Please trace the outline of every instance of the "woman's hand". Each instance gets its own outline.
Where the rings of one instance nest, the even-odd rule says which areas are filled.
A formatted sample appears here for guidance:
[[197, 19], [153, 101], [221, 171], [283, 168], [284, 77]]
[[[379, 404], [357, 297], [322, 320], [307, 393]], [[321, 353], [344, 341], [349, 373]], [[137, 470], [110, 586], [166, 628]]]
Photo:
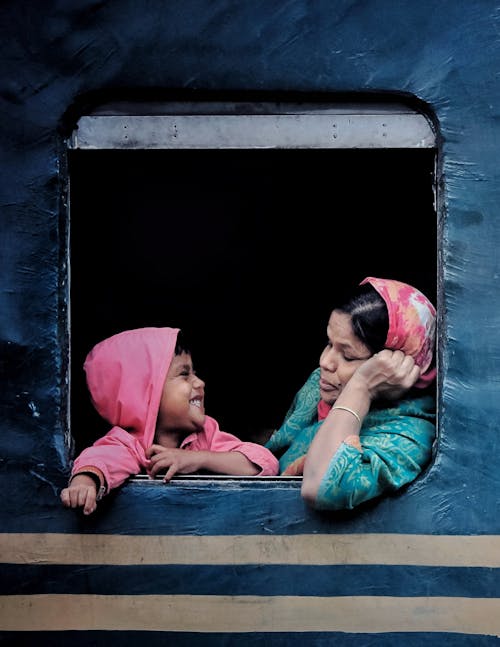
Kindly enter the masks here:
[[420, 369], [415, 363], [413, 358], [399, 350], [384, 349], [370, 358], [357, 369], [350, 380], [363, 380], [372, 400], [380, 398], [391, 400], [396, 400], [402, 397], [408, 390], [414, 386], [420, 375]]

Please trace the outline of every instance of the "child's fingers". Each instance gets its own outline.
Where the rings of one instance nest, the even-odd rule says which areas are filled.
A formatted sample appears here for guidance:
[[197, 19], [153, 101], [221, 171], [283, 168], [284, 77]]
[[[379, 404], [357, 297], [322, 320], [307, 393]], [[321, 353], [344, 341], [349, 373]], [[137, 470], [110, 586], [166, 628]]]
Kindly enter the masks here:
[[158, 472], [167, 467], [171, 467], [167, 457], [165, 456], [155, 462], [152, 462], [148, 470], [150, 477], [154, 479], [158, 473]]
[[70, 507], [71, 504], [70, 499], [69, 492], [68, 488], [64, 488], [61, 492], [60, 497], [62, 502], [65, 507]]
[[65, 507], [77, 508], [82, 506], [84, 514], [91, 514], [96, 508], [96, 494], [95, 487], [91, 486], [83, 486], [85, 487], [67, 488], [63, 489], [60, 496], [62, 502]]
[[89, 489], [86, 496], [83, 511], [85, 515], [91, 514], [96, 508], [96, 494]]
[[68, 490], [69, 503], [69, 507], [74, 508], [78, 507], [79, 496], [80, 492], [80, 488], [69, 487]]
[[169, 482], [176, 473], [177, 471], [177, 466], [173, 463], [168, 469], [164, 477], [164, 482]]
[[146, 457], [150, 458], [156, 454], [157, 454], [165, 450], [165, 447], [161, 446], [162, 445], [152, 444], [146, 451]]

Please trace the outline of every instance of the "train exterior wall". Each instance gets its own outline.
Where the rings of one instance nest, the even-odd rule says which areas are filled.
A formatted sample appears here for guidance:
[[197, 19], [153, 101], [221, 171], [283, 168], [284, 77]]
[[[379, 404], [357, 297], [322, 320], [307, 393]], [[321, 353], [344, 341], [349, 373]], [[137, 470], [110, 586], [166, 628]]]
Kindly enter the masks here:
[[[0, 265], [1, 423], [1, 555], [0, 640], [1, 644], [100, 645], [126, 644], [227, 645], [275, 644], [340, 645], [494, 645], [500, 635], [500, 522], [498, 504], [500, 317], [499, 299], [500, 193], [498, 154], [500, 139], [500, 10], [494, 1], [389, 2], [385, 0], [292, 1], [172, 0], [168, 2], [7, 0], [0, 5], [1, 53], [0, 149], [2, 153]], [[439, 140], [439, 439], [436, 457], [429, 471], [406, 491], [353, 512], [322, 514], [309, 510], [302, 501], [297, 480], [179, 480], [168, 486], [135, 480], [104, 500], [97, 514], [87, 519], [62, 508], [58, 494], [67, 481], [70, 458], [67, 439], [68, 367], [65, 171], [63, 150], [71, 108], [91, 94], [161, 89], [189, 92], [192, 98], [203, 92], [316, 93], [396, 93], [417, 98], [434, 113]]]

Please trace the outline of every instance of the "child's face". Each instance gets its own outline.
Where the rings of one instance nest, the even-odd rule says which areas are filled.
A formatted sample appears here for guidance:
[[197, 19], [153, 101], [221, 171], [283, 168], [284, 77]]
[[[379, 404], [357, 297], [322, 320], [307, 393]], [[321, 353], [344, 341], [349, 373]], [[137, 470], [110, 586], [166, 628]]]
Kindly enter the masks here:
[[197, 377], [193, 369], [191, 356], [186, 353], [174, 356], [167, 374], [163, 389], [157, 422], [157, 431], [172, 432], [183, 431], [187, 434], [197, 431], [202, 428], [205, 420], [204, 399], [204, 389], [205, 383]]

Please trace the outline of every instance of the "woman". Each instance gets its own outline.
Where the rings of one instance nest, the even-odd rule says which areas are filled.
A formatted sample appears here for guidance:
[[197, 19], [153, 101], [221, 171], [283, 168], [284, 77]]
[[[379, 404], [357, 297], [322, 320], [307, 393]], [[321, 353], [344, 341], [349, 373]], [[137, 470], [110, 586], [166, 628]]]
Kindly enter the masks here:
[[328, 343], [320, 358], [320, 364], [297, 394], [281, 428], [272, 435], [266, 446], [280, 456], [280, 473], [284, 475], [303, 475], [301, 494], [307, 503], [317, 509], [349, 509], [386, 492], [395, 491], [415, 479], [430, 461], [435, 432], [434, 352], [436, 311], [434, 307], [420, 291], [407, 284], [394, 280], [366, 277], [350, 299], [332, 310], [327, 329]]

